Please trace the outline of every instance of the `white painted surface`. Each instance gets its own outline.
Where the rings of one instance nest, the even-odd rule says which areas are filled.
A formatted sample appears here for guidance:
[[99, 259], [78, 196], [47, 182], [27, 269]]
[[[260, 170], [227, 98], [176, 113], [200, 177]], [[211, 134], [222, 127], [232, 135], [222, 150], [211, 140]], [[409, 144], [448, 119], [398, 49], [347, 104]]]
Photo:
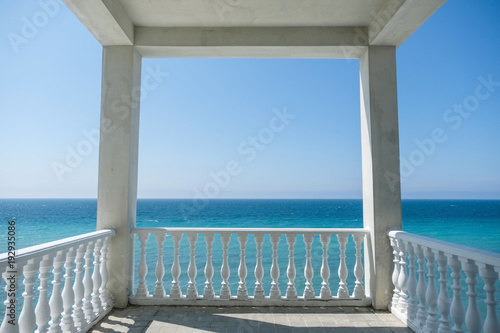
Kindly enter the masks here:
[[[287, 27], [292, 28], [328, 27], [338, 29], [346, 29], [354, 27], [362, 27], [355, 37], [343, 42], [348, 46], [354, 45], [357, 40], [363, 40], [365, 44], [376, 45], [400, 45], [443, 4], [446, 0], [423, 0], [419, 1], [403, 0], [319, 0], [313, 1], [293, 0], [279, 1], [253, 0], [218, 0], [214, 1], [194, 0], [172, 1], [128, 0], [90, 0], [86, 1], [64, 0], [65, 3], [103, 46], [116, 45], [134, 45], [139, 30], [146, 28], [262, 28], [270, 30]], [[264, 49], [254, 49], [251, 57], [289, 57], [281, 50], [272, 51]], [[171, 56], [164, 48], [161, 53], [157, 45], [145, 45], [142, 40], [142, 48], [154, 47], [154, 56], [152, 48], [143, 54], [148, 57]], [[224, 51], [219, 54], [207, 55], [202, 52], [198, 56], [230, 57], [238, 55]], [[233, 46], [230, 39], [219, 41], [224, 46]], [[294, 55], [298, 57], [307, 57], [309, 51]], [[259, 37], [265, 40], [268, 34], [262, 32]], [[176, 56], [195, 56], [178, 54], [180, 50], [176, 50]], [[334, 53], [336, 59], [342, 53]], [[297, 40], [303, 40], [298, 35]]]
[[[371, 285], [367, 290], [372, 298], [374, 308], [379, 309], [386, 309], [392, 294], [393, 286], [391, 282], [392, 266], [392, 251], [387, 234], [388, 230], [392, 228], [401, 228], [401, 198], [399, 168], [399, 145], [395, 46], [369, 46], [367, 52], [360, 58], [361, 116], [362, 171], [363, 189], [363, 214], [364, 228], [371, 230], [371, 247], [365, 247], [365, 259], [372, 256], [371, 261], [365, 262], [366, 278]], [[375, 262], [373, 266], [369, 266], [371, 262]]]
[[[106, 275], [102, 275], [99, 266], [106, 262], [106, 257], [99, 254], [103, 249], [105, 254], [109, 239], [114, 235], [114, 230], [101, 230], [95, 232], [30, 247], [17, 251], [15, 268], [11, 268], [6, 253], [0, 255], [0, 271], [6, 283], [5, 290], [9, 290], [12, 284], [24, 284], [25, 293], [12, 297], [12, 292], [7, 293], [7, 298], [4, 303], [6, 307], [5, 316], [0, 327], [0, 332], [33, 332], [36, 326], [38, 332], [47, 332], [47, 323], [50, 327], [48, 332], [80, 332], [86, 332], [95, 324], [96, 320], [102, 319], [113, 307], [113, 301], [106, 296]], [[11, 299], [16, 301], [23, 296], [23, 306], [21, 310], [18, 306], [15, 326], [8, 322], [14, 318], [9, 317], [10, 312], [8, 308]], [[82, 285], [82, 263], [84, 253], [83, 249], [87, 249], [88, 264], [85, 270], [85, 285]], [[105, 305], [99, 308], [90, 308], [89, 312], [83, 313], [82, 308], [92, 302], [98, 302]], [[97, 287], [104, 292], [90, 296], [93, 287]], [[37, 272], [39, 272], [40, 287], [35, 290]], [[38, 298], [36, 307], [32, 307], [34, 298]], [[76, 263], [77, 269], [73, 278], [73, 269]], [[94, 255], [95, 260], [92, 264], [90, 258]], [[83, 299], [84, 295], [88, 295], [87, 300]], [[90, 274], [93, 267], [95, 274]], [[47, 293], [51, 294], [49, 302]], [[49, 281], [51, 275], [53, 280]], [[16, 286], [16, 290], [21, 290]]]
[[133, 46], [104, 46], [103, 60], [101, 115], [101, 125], [99, 155], [98, 195], [97, 218], [97, 229], [112, 228], [116, 230], [116, 235], [110, 243], [108, 255], [108, 269], [110, 274], [108, 288], [115, 298], [115, 307], [126, 307], [131, 289], [131, 272], [134, 258], [133, 251], [133, 241], [130, 237], [130, 228], [135, 227], [136, 215], [137, 185], [138, 151], [140, 91], [141, 57]]
[[[500, 331], [497, 302], [495, 298], [496, 284], [498, 284], [500, 267], [500, 254], [476, 249], [437, 240], [400, 231], [390, 231], [389, 236], [395, 249], [399, 249], [399, 257], [408, 251], [409, 264], [400, 260], [397, 270], [400, 284], [411, 281], [409, 291], [401, 290], [400, 295], [404, 294], [404, 301], [409, 297], [409, 307], [401, 306], [402, 296], [392, 302], [390, 311], [407, 323], [415, 332], [464, 332], [466, 327], [471, 332], [495, 333]], [[477, 291], [478, 276], [484, 281], [485, 299], [479, 299]], [[464, 292], [462, 285], [464, 281], [467, 286], [468, 307], [466, 311], [461, 296]], [[482, 318], [478, 308], [478, 303], [484, 301], [487, 305], [486, 317]], [[420, 268], [416, 273], [412, 267], [416, 259]], [[427, 279], [423, 268], [424, 258], [427, 263]], [[451, 299], [447, 289], [451, 287], [453, 291]], [[446, 277], [451, 271], [451, 281]], [[418, 275], [418, 286], [414, 285]], [[439, 283], [439, 293], [435, 287]]]
[[[364, 229], [296, 228], [277, 229], [273, 228], [134, 228], [131, 235], [137, 234], [141, 245], [141, 258], [138, 266], [139, 284], [135, 295], [130, 298], [130, 303], [144, 305], [163, 304], [196, 305], [200, 306], [211, 305], [225, 306], [229, 305], [250, 306], [264, 305], [299, 306], [319, 306], [346, 305], [359, 306], [371, 304], [371, 299], [365, 296], [363, 285], [363, 274], [362, 261], [358, 259], [355, 267], [347, 267], [345, 259], [345, 247], [348, 242], [354, 242], [356, 250], [355, 257], [360, 259], [362, 245], [369, 237], [369, 231]], [[220, 291], [216, 296], [212, 280], [214, 268], [212, 264], [212, 248], [215, 234], [219, 234], [222, 245], [222, 262], [220, 272], [222, 279]], [[297, 288], [304, 288], [304, 296], [298, 296], [294, 281], [296, 269], [294, 261], [294, 252], [297, 246], [306, 246], [306, 262], [304, 266], [305, 285]], [[323, 279], [320, 295], [315, 297], [312, 282], [314, 275], [311, 263], [311, 250], [314, 246], [322, 250], [323, 258], [320, 274]], [[204, 293], [197, 291], [195, 281], [197, 276], [195, 251], [197, 246], [206, 247], [207, 259], [204, 272], [206, 281]], [[171, 280], [163, 277], [163, 261], [158, 261], [158, 254], [164, 251], [174, 252], [171, 270], [172, 281], [169, 296], [163, 292], [157, 293], [157, 289], [168, 290], [163, 284], [164, 280]], [[254, 272], [256, 283], [254, 295], [250, 296], [245, 281], [248, 273], [254, 267], [247, 267], [246, 260], [249, 256], [255, 256], [256, 262]], [[146, 244], [152, 233], [158, 239], [164, 240], [165, 236], [172, 237], [173, 249], [163, 249], [163, 241], [157, 242], [158, 249], [148, 254]], [[288, 284], [287, 293], [283, 296], [277, 280], [282, 273], [278, 263], [286, 259], [282, 257], [288, 257], [288, 266], [287, 270]], [[147, 269], [146, 262], [151, 261], [152, 255], [157, 263], [155, 272], [160, 272], [154, 287], [146, 282]], [[262, 288], [262, 279], [265, 274], [262, 265], [262, 256], [272, 257], [272, 264], [268, 274], [272, 281], [269, 289]], [[181, 266], [180, 253], [188, 253], [188, 251], [179, 251], [181, 240], [185, 234], [189, 242], [189, 266]], [[328, 252], [331, 247], [337, 250], [340, 257], [340, 266], [329, 269]], [[339, 290], [333, 296], [328, 283], [331, 271], [338, 271]], [[237, 234], [239, 256], [231, 258], [228, 250], [232, 234]], [[179, 284], [179, 276], [181, 272], [187, 272], [189, 279], [186, 295], [181, 292], [187, 288]], [[271, 246], [268, 253], [261, 253], [265, 235], [269, 235]], [[278, 250], [278, 245], [283, 237], [289, 245], [286, 254]], [[346, 285], [347, 274], [353, 274], [357, 277], [354, 285]], [[238, 276], [230, 277], [230, 268], [238, 264]], [[245, 245], [252, 234], [256, 247], [249, 248]], [[231, 295], [230, 286], [238, 284], [237, 295]], [[297, 235], [303, 235], [304, 242], [296, 243]], [[198, 235], [204, 235], [205, 242], [198, 241]], [[337, 240], [339, 244], [329, 244], [332, 238]], [[314, 242], [315, 235], [319, 235], [319, 241]], [[159, 289], [158, 282], [163, 285]], [[151, 295], [152, 290], [156, 291]]]

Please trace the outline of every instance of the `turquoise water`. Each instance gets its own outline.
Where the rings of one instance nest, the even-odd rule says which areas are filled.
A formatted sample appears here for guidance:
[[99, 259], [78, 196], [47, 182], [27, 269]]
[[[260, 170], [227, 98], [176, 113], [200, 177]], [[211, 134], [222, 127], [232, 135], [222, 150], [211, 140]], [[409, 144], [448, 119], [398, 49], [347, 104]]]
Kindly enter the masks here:
[[[362, 227], [362, 200], [213, 200], [206, 202], [194, 202], [190, 200], [139, 199], [137, 210], [137, 227], [273, 227], [277, 228], [290, 227]], [[460, 244], [500, 253], [500, 200], [402, 200], [403, 230]], [[8, 220], [15, 217], [17, 224], [17, 247], [21, 248], [88, 232], [94, 231], [97, 205], [95, 199], [0, 199], [0, 221], [5, 230], [0, 232], [0, 253], [6, 246], [6, 229]]]
[[[139, 199], [137, 210], [137, 227], [242, 227], [265, 228], [325, 228], [359, 228], [363, 226], [361, 200], [224, 200], [196, 201], [189, 200]], [[414, 233], [481, 249], [500, 253], [500, 201], [474, 200], [404, 200], [402, 204], [403, 230]], [[7, 199], [0, 201], [0, 220], [4, 231], [0, 231], [0, 252], [6, 252], [7, 221], [16, 217], [16, 247], [22, 248], [88, 232], [94, 231], [97, 205], [95, 199]], [[229, 248], [231, 273], [230, 284], [232, 295], [236, 295], [238, 283], [239, 246], [236, 235], [233, 234]], [[305, 251], [301, 235], [296, 242], [295, 261], [297, 272], [296, 284], [298, 293], [302, 294], [305, 282], [303, 275]], [[203, 236], [199, 236], [196, 250], [198, 275], [196, 281], [199, 294], [203, 292], [205, 279], [203, 275], [206, 252]], [[339, 250], [337, 240], [333, 237], [329, 249], [329, 261], [332, 268], [330, 281], [332, 293], [336, 294], [338, 283], [337, 271]], [[283, 235], [279, 245], [279, 264], [281, 273], [278, 281], [283, 295], [287, 285], [286, 269], [288, 262], [288, 253], [286, 241]], [[251, 234], [247, 246], [247, 289], [253, 295], [255, 258], [255, 244]], [[312, 250], [314, 274], [313, 285], [318, 296], [321, 285], [320, 269], [322, 251], [317, 235]], [[156, 245], [154, 237], [150, 237], [147, 248], [149, 256], [147, 282], [151, 294], [155, 285]], [[188, 278], [186, 272], [189, 261], [189, 246], [185, 235], [181, 243], [181, 271], [180, 283], [183, 293], [186, 293]], [[221, 245], [217, 236], [213, 248], [214, 288], [217, 295], [220, 287]], [[269, 272], [272, 263], [271, 244], [267, 235], [263, 248], [265, 276], [263, 280], [265, 291], [269, 292], [271, 280]], [[165, 285], [168, 294], [171, 280], [170, 270], [172, 263], [172, 241], [168, 236], [164, 245]], [[354, 283], [354, 242], [350, 239], [347, 248], [348, 285], [351, 293]], [[140, 259], [137, 245], [136, 250], [136, 268]], [[481, 300], [479, 305], [484, 316], [484, 304]], [[136, 273], [135, 282], [136, 287], [139, 279]], [[0, 299], [6, 296], [0, 290]], [[478, 285], [479, 290], [482, 295], [482, 285]], [[464, 289], [463, 299], [467, 300]], [[3, 311], [0, 307], [0, 316]]]

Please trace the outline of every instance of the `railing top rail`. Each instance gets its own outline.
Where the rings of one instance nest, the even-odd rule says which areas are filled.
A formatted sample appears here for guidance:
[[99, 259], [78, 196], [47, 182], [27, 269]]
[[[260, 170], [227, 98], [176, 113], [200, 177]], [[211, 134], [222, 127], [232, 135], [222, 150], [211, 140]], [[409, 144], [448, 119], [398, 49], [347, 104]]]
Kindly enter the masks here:
[[439, 240], [402, 231], [398, 230], [390, 230], [388, 235], [397, 239], [401, 239], [412, 243], [434, 249], [442, 252], [448, 255], [454, 255], [462, 258], [471, 259], [479, 263], [491, 265], [496, 267], [500, 267], [500, 254], [498, 253], [482, 250], [457, 244]]
[[[37, 258], [75, 246], [81, 245], [93, 240], [99, 239], [105, 236], [114, 235], [115, 233], [114, 229], [104, 229], [98, 231], [70, 237], [55, 241], [33, 246], [18, 250], [16, 250], [15, 257], [16, 263], [23, 263], [32, 259]], [[8, 253], [2, 253], [0, 256], [0, 269], [3, 270], [8, 265]]]
[[243, 234], [269, 234], [273, 233], [288, 234], [369, 234], [369, 230], [361, 228], [205, 228], [189, 227], [185, 228], [173, 227], [158, 227], [156, 228], [133, 228], [130, 232], [135, 233], [145, 232], [152, 233], [208, 233], [220, 233]]

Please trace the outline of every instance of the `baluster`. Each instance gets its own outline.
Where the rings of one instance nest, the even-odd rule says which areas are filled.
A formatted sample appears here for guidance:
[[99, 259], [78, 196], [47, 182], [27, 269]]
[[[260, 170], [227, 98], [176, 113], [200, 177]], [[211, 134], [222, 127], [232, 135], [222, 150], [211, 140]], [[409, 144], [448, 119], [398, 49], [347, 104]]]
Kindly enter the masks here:
[[399, 298], [400, 290], [398, 284], [400, 265], [399, 251], [398, 244], [396, 239], [391, 237], [390, 240], [391, 245], [393, 249], [393, 253], [394, 259], [393, 258], [394, 265], [392, 277], [392, 281], [394, 286], [392, 299], [391, 302], [391, 308], [393, 309], [397, 309], [398, 307]]
[[163, 260], [163, 249], [164, 243], [166, 239], [166, 233], [161, 232], [159, 233], [155, 233], [155, 238], [157, 245], [157, 263], [155, 271], [156, 278], [157, 278], [156, 282], [156, 286], [153, 295], [154, 298], [161, 298], [165, 297], [165, 289], [163, 283], [163, 279], [165, 272]]
[[408, 319], [412, 322], [416, 319], [417, 305], [416, 296], [417, 282], [415, 268], [415, 253], [414, 244], [407, 242], [408, 260], [409, 275], [408, 279], [407, 284], [409, 296], [408, 307]]
[[85, 319], [86, 323], [91, 323], [95, 317], [91, 301], [91, 295], [93, 287], [93, 283], [91, 275], [92, 263], [92, 253], [94, 248], [95, 242], [89, 242], [86, 250], [84, 258], [85, 258], [85, 263], [84, 267], [85, 271], [84, 279], [83, 284], [84, 282], [84, 289], [83, 310], [85, 315]]
[[453, 280], [453, 286], [452, 284], [453, 294], [453, 299], [451, 305], [451, 317], [454, 324], [453, 328], [453, 332], [458, 333], [462, 333], [466, 331], [463, 328], [465, 317], [465, 308], [461, 296], [461, 289], [462, 289], [460, 281], [461, 279], [461, 263], [456, 256], [448, 256], [448, 264], [450, 267], [452, 272], [451, 276]]
[[337, 296], [342, 299], [349, 298], [349, 292], [347, 286], [346, 281], [348, 274], [345, 258], [346, 258], [345, 252], [346, 248], [346, 245], [348, 241], [348, 234], [338, 234], [337, 237], [339, 243], [340, 253], [340, 263], [338, 271], [338, 275], [340, 280], [339, 285], [338, 294]]
[[354, 291], [353, 292], [353, 298], [360, 299], [365, 299], [365, 293], [362, 280], [363, 280], [364, 271], [362, 261], [362, 243], [365, 236], [362, 234], [354, 234], [353, 237], [355, 243], [356, 255], [356, 261], [354, 269], [355, 278], [356, 278]]
[[39, 292], [39, 296], [37, 305], [35, 309], [37, 329], [37, 333], [44, 333], [48, 331], [47, 324], [50, 319], [50, 309], [48, 299], [48, 280], [50, 276], [49, 272], [51, 265], [51, 258], [47, 255], [43, 257], [43, 258], [40, 264], [39, 275], [40, 285], [38, 288]]
[[180, 242], [182, 238], [182, 233], [171, 233], [172, 237], [174, 250], [174, 258], [171, 270], [171, 274], [173, 279], [170, 294], [170, 298], [179, 299], [182, 295], [178, 280], [181, 272], [179, 261], [179, 252]]
[[264, 299], [265, 295], [264, 290], [262, 285], [262, 281], [264, 273], [262, 262], [262, 247], [264, 240], [264, 234], [254, 234], [254, 238], [256, 245], [256, 252], [257, 252], [256, 256], [257, 260], [254, 272], [256, 280], [255, 284], [254, 295], [254, 299]]
[[296, 270], [294, 262], [294, 247], [296, 242], [297, 234], [286, 234], [286, 239], [288, 246], [289, 256], [289, 261], [287, 271], [288, 282], [288, 286], [286, 292], [286, 298], [290, 300], [297, 299], [297, 292], [295, 286], [294, 280], [296, 276]]
[[273, 260], [272, 265], [270, 270], [271, 278], [272, 278], [270, 294], [270, 299], [277, 300], [281, 299], [281, 292], [279, 288], [278, 277], [279, 279], [280, 272], [278, 264], [278, 255], [277, 251], [278, 249], [278, 245], [280, 241], [281, 234], [275, 233], [270, 234], [271, 244], [272, 242]]
[[146, 277], [148, 269], [146, 262], [146, 252], [147, 242], [151, 233], [145, 232], [138, 232], [138, 236], [140, 243], [141, 252], [140, 253], [140, 262], [138, 270], [139, 278], [139, 283], [137, 288], [136, 297], [148, 297], [149, 293], [146, 283]]
[[204, 293], [204, 299], [214, 299], [215, 295], [213, 287], [212, 280], [214, 272], [212, 261], [212, 247], [214, 240], [214, 233], [206, 233], [204, 236], [206, 244], [207, 254], [206, 256], [207, 258], [205, 269], [204, 271], [206, 279]]
[[107, 288], [107, 284], [109, 276], [107, 266], [107, 258], [108, 248], [110, 241], [110, 236], [104, 238], [103, 246], [101, 252], [101, 265], [100, 270], [102, 281], [100, 288], [100, 292], [102, 305], [107, 310], [112, 304], [111, 295]]
[[435, 332], [438, 328], [438, 316], [436, 308], [437, 306], [437, 298], [438, 296], [435, 284], [435, 259], [434, 254], [431, 248], [426, 248], [425, 252], [425, 256], [427, 260], [427, 266], [428, 272], [427, 274], [428, 282], [426, 294], [426, 302], [429, 308], [428, 314], [426, 322], [425, 331]]
[[407, 289], [406, 261], [406, 250], [404, 241], [400, 239], [396, 239], [400, 252], [399, 251], [400, 262], [398, 282], [398, 286], [400, 290], [398, 302], [398, 308], [402, 313], [406, 313], [408, 304], [406, 291]]
[[65, 270], [64, 279], [64, 287], [62, 292], [63, 304], [62, 322], [61, 325], [65, 333], [66, 332], [72, 332], [76, 331], [72, 314], [72, 307], [74, 303], [74, 293], [72, 285], [73, 270], [75, 255], [75, 248], [71, 247], [66, 254], [66, 260], [64, 266]]
[[98, 239], [95, 246], [94, 251], [94, 267], [92, 276], [93, 284], [92, 302], [93, 310], [96, 315], [99, 315], [103, 310], [100, 295], [99, 289], [102, 283], [100, 272], [100, 261], [102, 244], [102, 239]]
[[[20, 268], [19, 266], [12, 268], [8, 265], [7, 271], [3, 273], [3, 278], [6, 283], [5, 290], [7, 297], [4, 303], [5, 307], [5, 314], [4, 319], [0, 328], [0, 332], [4, 333], [17, 332], [19, 328], [17, 312], [16, 308], [18, 301], [15, 295], [19, 289], [18, 287], [19, 273]], [[12, 273], [9, 271], [15, 271], [17, 267], [17, 273]]]
[[418, 325], [422, 328], [425, 326], [427, 318], [426, 298], [425, 296], [427, 288], [425, 277], [425, 261], [423, 251], [423, 249], [419, 244], [416, 249], [417, 260], [419, 277], [417, 287], [417, 295], [419, 302], [418, 306], [417, 317]]
[[240, 279], [237, 294], [238, 299], [242, 299], [244, 300], [248, 299], [248, 293], [245, 280], [247, 275], [247, 269], [245, 259], [246, 254], [245, 253], [246, 248], [246, 244], [248, 240], [248, 234], [244, 233], [238, 233], [238, 241], [240, 245], [240, 263], [238, 273]]
[[62, 266], [64, 262], [64, 257], [62, 251], [59, 251], [55, 257], [53, 263], [53, 276], [54, 278], [52, 282], [53, 286], [52, 290], [52, 294], [49, 302], [51, 319], [49, 323], [50, 327], [49, 329], [49, 333], [56, 333], [62, 332], [60, 325], [60, 318], [63, 308], [63, 302], [61, 294], [61, 282]]
[[230, 241], [231, 235], [230, 233], [221, 233], [221, 240], [223, 247], [223, 263], [221, 269], [221, 276], [223, 280], [221, 284], [220, 299], [226, 300], [230, 299], [231, 294], [228, 281], [230, 275], [230, 271], [228, 261], [228, 245]]
[[33, 260], [29, 260], [27, 264], [24, 266], [23, 271], [24, 279], [23, 283], [25, 287], [25, 290], [22, 295], [24, 299], [23, 307], [19, 317], [19, 331], [22, 333], [29, 333], [33, 332], [36, 324], [36, 320], [35, 313], [33, 307], [34, 286], [35, 280], [35, 275], [37, 271], [38, 262], [36, 262]]
[[331, 240], [331, 234], [320, 234], [320, 241], [322, 245], [322, 251], [323, 249], [322, 258], [322, 264], [320, 273], [323, 280], [321, 284], [322, 286], [320, 292], [320, 299], [328, 299], [332, 298], [332, 296], [328, 281], [330, 276], [330, 270], [328, 262], [328, 246]]
[[477, 295], [476, 288], [477, 282], [476, 277], [478, 273], [478, 268], [474, 261], [469, 259], [463, 258], [459, 258], [462, 262], [462, 266], [465, 273], [467, 277], [466, 280], [468, 287], [466, 294], [469, 300], [465, 318], [466, 320], [466, 325], [470, 333], [479, 333], [482, 329], [482, 318], [478, 309], [477, 302]]
[[314, 238], [314, 234], [304, 234], [304, 240], [306, 251], [306, 263], [304, 269], [304, 275], [306, 279], [305, 287], [304, 292], [304, 296], [303, 294], [304, 299], [314, 299], [315, 295], [312, 280], [314, 273], [311, 260], [311, 251], [312, 245]]
[[443, 252], [437, 250], [436, 259], [438, 266], [440, 289], [438, 299], [438, 309], [441, 314], [439, 328], [438, 333], [444, 333], [451, 332], [450, 317], [450, 311], [451, 301], [448, 293], [447, 278], [447, 259]]
[[188, 275], [189, 279], [187, 292], [186, 299], [196, 299], [198, 295], [195, 281], [197, 273], [197, 269], [195, 259], [195, 254], [196, 244], [198, 237], [198, 233], [189, 233], [187, 236], [190, 247], [190, 261], [188, 267]]
[[76, 263], [75, 274], [75, 279], [73, 287], [75, 298], [75, 302], [74, 307], [73, 316], [75, 327], [79, 328], [83, 327], [84, 320], [83, 303], [84, 292], [83, 277], [83, 267], [85, 251], [85, 244], [81, 244], [77, 249], [75, 263]]
[[495, 300], [495, 293], [496, 289], [495, 285], [498, 278], [498, 273], [494, 271], [494, 266], [482, 264], [481, 268], [479, 273], [485, 284], [483, 288], [486, 293], [486, 298], [485, 302], [487, 305], [487, 310], [486, 317], [484, 323], [484, 333], [496, 333], [500, 332], [500, 325], [497, 316], [495, 308], [497, 304]]

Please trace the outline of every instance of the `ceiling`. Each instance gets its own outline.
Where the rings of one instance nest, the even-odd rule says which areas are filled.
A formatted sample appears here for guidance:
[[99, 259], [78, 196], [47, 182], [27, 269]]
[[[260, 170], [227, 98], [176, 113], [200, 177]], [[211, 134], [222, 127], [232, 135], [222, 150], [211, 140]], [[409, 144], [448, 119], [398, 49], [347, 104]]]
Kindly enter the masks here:
[[122, 5], [135, 26], [166, 27], [191, 27], [195, 26], [210, 27], [264, 26], [268, 27], [287, 26], [367, 26], [372, 20], [371, 12], [378, 12], [387, 0], [316, 0], [312, 1], [296, 0], [281, 0], [277, 1], [259, 0], [171, 0], [164, 1], [156, 0], [148, 1], [122, 0]]
[[124, 45], [134, 45], [144, 57], [310, 57], [333, 58], [358, 58], [370, 45], [391, 45], [398, 47], [430, 17], [446, 0], [166, 0], [62, 0], [103, 46]]

